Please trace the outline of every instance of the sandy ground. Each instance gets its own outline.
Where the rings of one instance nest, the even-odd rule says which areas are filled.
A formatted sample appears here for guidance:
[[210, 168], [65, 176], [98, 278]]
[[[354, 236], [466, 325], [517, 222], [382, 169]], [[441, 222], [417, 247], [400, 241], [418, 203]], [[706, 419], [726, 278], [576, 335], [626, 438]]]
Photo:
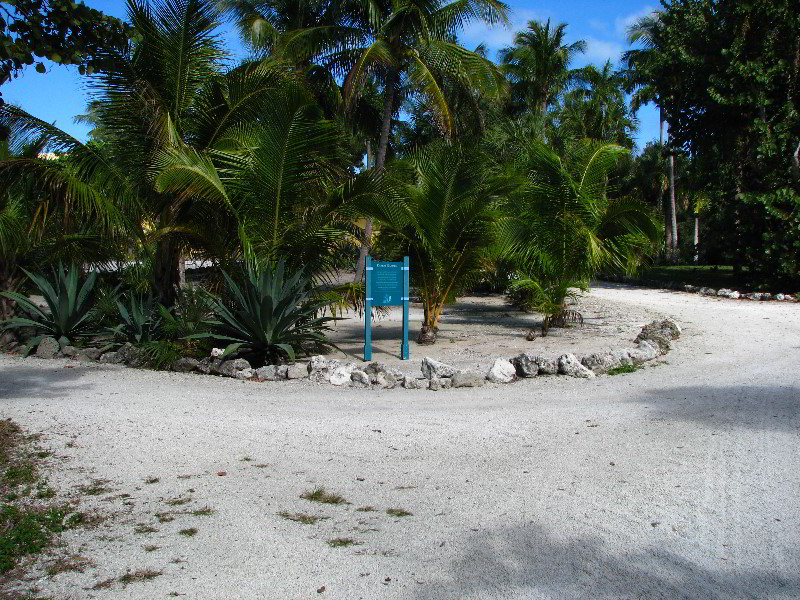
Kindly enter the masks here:
[[[393, 390], [378, 393], [292, 383], [265, 384], [109, 367], [65, 367], [65, 362], [0, 358], [0, 411], [43, 437], [42, 444], [56, 451], [50, 482], [69, 491], [96, 478], [109, 480], [110, 492], [81, 499], [83, 509], [114, 516], [96, 528], [66, 533], [64, 550], [92, 559], [96, 567], [27, 582], [52, 598], [159, 598], [177, 594], [190, 598], [362, 599], [595, 598], [799, 598], [800, 590], [800, 313], [797, 305], [730, 301], [661, 291], [604, 286], [593, 289], [590, 302], [629, 311], [636, 321], [649, 312], [673, 316], [685, 326], [684, 334], [665, 363], [630, 374], [587, 381], [545, 377], [509, 385], [437, 392]], [[164, 573], [153, 580], [90, 590], [95, 583], [146, 567]], [[317, 505], [298, 497], [318, 484], [343, 496], [350, 505]], [[280, 510], [328, 517], [315, 525], [305, 525], [280, 518]], [[326, 543], [333, 538], [352, 538], [359, 545], [335, 548]], [[385, 514], [387, 508], [403, 508], [414, 515], [398, 518]], [[216, 511], [208, 517], [185, 514], [207, 505]], [[155, 513], [172, 512], [175, 520], [160, 524]], [[192, 526], [198, 531], [192, 538], [177, 533]], [[158, 531], [134, 533], [143, 524]], [[190, 498], [186, 504], [169, 505], [176, 498]]]
[[[373, 360], [381, 361], [407, 373], [419, 375], [419, 360], [428, 355], [463, 369], [475, 369], [485, 373], [498, 356], [511, 357], [525, 351], [557, 356], [566, 352], [581, 354], [629, 347], [643, 325], [659, 315], [646, 307], [616, 302], [590, 294], [583, 294], [574, 307], [583, 317], [583, 326], [564, 329], [551, 329], [546, 337], [541, 336], [541, 316], [520, 311], [509, 305], [502, 296], [494, 295], [465, 297], [445, 309], [436, 347], [421, 346], [416, 343], [423, 317], [422, 305], [411, 305], [409, 319], [410, 363], [400, 360], [402, 333], [402, 309], [396, 306], [373, 322]], [[342, 360], [360, 361], [363, 357], [364, 319], [352, 313], [334, 324], [330, 337], [340, 350], [332, 355]], [[526, 339], [526, 333], [533, 328], [537, 338], [531, 342]]]

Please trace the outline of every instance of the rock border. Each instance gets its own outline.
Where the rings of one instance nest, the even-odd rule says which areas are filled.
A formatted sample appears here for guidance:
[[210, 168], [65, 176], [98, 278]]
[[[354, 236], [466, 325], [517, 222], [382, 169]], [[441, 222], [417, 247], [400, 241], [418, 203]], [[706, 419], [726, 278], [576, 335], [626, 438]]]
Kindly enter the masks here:
[[606, 275], [599, 279], [615, 283], [621, 283], [643, 287], [679, 291], [711, 297], [717, 297], [738, 300], [767, 301], [777, 301], [793, 303], [800, 303], [800, 292], [794, 294], [782, 293], [773, 294], [765, 292], [757, 292], [747, 293], [725, 288], [715, 288], [685, 284], [678, 282], [665, 282], [654, 280], [640, 279], [624, 276], [616, 276]]
[[[650, 322], [642, 328], [632, 347], [580, 356], [568, 352], [556, 357], [547, 357], [534, 353], [522, 353], [512, 358], [498, 357], [485, 375], [469, 369], [461, 370], [430, 357], [423, 357], [420, 367], [421, 377], [413, 377], [379, 362], [373, 362], [366, 365], [353, 362], [346, 362], [319, 355], [311, 357], [310, 362], [287, 365], [269, 365], [255, 369], [243, 358], [224, 360], [222, 349], [213, 349], [210, 356], [201, 360], [185, 357], [173, 362], [172, 372], [207, 374], [257, 382], [308, 379], [313, 382], [341, 387], [384, 389], [394, 388], [439, 390], [443, 389], [481, 387], [487, 383], [508, 384], [522, 379], [558, 375], [589, 380], [618, 367], [637, 366], [666, 354], [674, 348], [674, 341], [681, 336], [681, 327], [675, 320], [668, 318]], [[136, 368], [142, 366], [138, 349], [128, 342], [116, 350], [103, 352], [94, 348], [81, 349], [69, 346], [58, 351], [58, 342], [45, 339], [40, 345], [44, 344], [44, 351], [35, 353], [38, 358], [70, 358], [79, 362], [96, 361], [105, 364], [118, 364]]]

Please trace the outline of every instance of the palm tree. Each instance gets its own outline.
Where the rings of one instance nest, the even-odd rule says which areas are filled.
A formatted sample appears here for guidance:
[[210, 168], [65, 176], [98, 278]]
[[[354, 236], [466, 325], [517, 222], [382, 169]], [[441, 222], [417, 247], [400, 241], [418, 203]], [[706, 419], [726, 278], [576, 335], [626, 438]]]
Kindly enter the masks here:
[[599, 69], [592, 64], [580, 70], [580, 85], [565, 96], [564, 103], [558, 113], [559, 124], [575, 137], [586, 138], [619, 145], [631, 149], [634, 143], [633, 136], [638, 124], [630, 112], [627, 104], [623, 87], [623, 75], [614, 71], [611, 61], [607, 61], [603, 68]]
[[494, 243], [501, 214], [497, 206], [519, 185], [515, 180], [498, 174], [487, 157], [479, 150], [436, 143], [413, 152], [390, 171], [390, 175], [398, 182], [395, 194], [378, 194], [355, 202], [359, 210], [375, 219], [382, 226], [378, 244], [390, 256], [410, 255], [412, 263], [413, 286], [419, 286], [424, 312], [420, 343], [434, 343], [444, 306], [453, 300], [474, 275], [480, 270], [485, 250]]
[[582, 143], [572, 148], [562, 160], [553, 150], [538, 142], [533, 142], [519, 164], [529, 173], [529, 182], [512, 198], [514, 218], [509, 221], [504, 232], [505, 252], [518, 262], [521, 272], [536, 284], [529, 286], [543, 302], [549, 317], [557, 322], [560, 312], [566, 311], [565, 301], [570, 286], [585, 287], [598, 270], [609, 269], [632, 272], [652, 249], [660, 234], [659, 226], [645, 205], [636, 200], [613, 197], [614, 185], [610, 178], [620, 159], [629, 153], [625, 148], [610, 144]]
[[[91, 198], [105, 198], [124, 216], [137, 252], [133, 255], [152, 265], [152, 289], [163, 304], [171, 306], [180, 277], [181, 255], [190, 247], [209, 253], [220, 235], [237, 228], [235, 209], [229, 204], [217, 204], [218, 196], [191, 196], [161, 191], [154, 184], [164, 155], [207, 151], [212, 163], [215, 149], [235, 153], [230, 137], [243, 131], [273, 102], [275, 90], [290, 84], [292, 79], [283, 67], [270, 63], [250, 64], [222, 74], [221, 67], [225, 56], [216, 32], [220, 15], [212, 0], [168, 0], [152, 6], [139, 0], [127, 0], [128, 19], [140, 37], [127, 51], [109, 57], [103, 70], [89, 81], [94, 93], [92, 112], [103, 133], [102, 145], [83, 144], [58, 129], [18, 109], [3, 109], [5, 118], [22, 131], [45, 135], [52, 146], [66, 153], [76, 183], [65, 192], [76, 201]], [[21, 163], [13, 165], [15, 172], [29, 171], [31, 166]], [[57, 171], [37, 166], [57, 178]], [[209, 168], [208, 162], [197, 168]]]
[[[628, 43], [633, 44], [639, 43], [642, 47], [624, 52], [623, 59], [627, 66], [628, 91], [633, 92], [632, 101], [632, 109], [636, 112], [642, 106], [653, 101], [659, 107], [660, 125], [659, 141], [662, 148], [664, 147], [664, 133], [666, 118], [662, 105], [648, 74], [648, 69], [655, 53], [659, 51], [657, 45], [657, 36], [661, 23], [661, 12], [655, 12], [638, 20], [628, 28]], [[666, 243], [668, 254], [672, 255], [677, 250], [678, 242], [675, 179], [675, 161], [674, 154], [670, 152], [668, 157], [669, 187], [668, 222]]]
[[499, 58], [512, 84], [512, 97], [517, 109], [528, 108], [539, 111], [543, 117], [569, 85], [578, 79], [579, 71], [570, 69], [569, 66], [576, 56], [585, 52], [588, 45], [583, 39], [567, 45], [564, 41], [567, 25], [562, 23], [552, 27], [549, 18], [545, 24], [534, 20], [529, 21], [527, 31], [518, 32], [515, 36], [513, 47], [507, 47], [500, 51]]
[[[459, 30], [472, 20], [482, 20], [488, 24], [507, 23], [507, 6], [499, 0], [456, 0], [448, 3], [437, 0], [383, 0], [379, 2], [341, 2], [336, 18], [323, 20], [318, 24], [288, 28], [274, 42], [274, 51], [297, 62], [307, 61], [323, 65], [335, 76], [344, 78], [343, 93], [346, 109], [351, 110], [371, 79], [382, 85], [383, 98], [374, 167], [378, 172], [385, 167], [393, 116], [398, 111], [403, 97], [413, 93], [425, 96], [434, 113], [441, 132], [447, 136], [453, 131], [453, 117], [441, 82], [445, 77], [454, 84], [498, 96], [503, 93], [505, 83], [501, 74], [492, 63], [478, 53], [468, 51], [454, 41]], [[362, 255], [366, 254], [370, 240], [365, 238]], [[360, 279], [361, 269], [355, 276]]]
[[[47, 147], [47, 137], [36, 133], [32, 135], [17, 127], [13, 119], [8, 117], [20, 109], [6, 104], [0, 114], [0, 125], [9, 132], [8, 137], [0, 142], [0, 291], [13, 292], [25, 277], [22, 268], [37, 269], [51, 265], [58, 261], [73, 262], [79, 258], [84, 262], [100, 262], [114, 255], [117, 229], [121, 221], [117, 209], [102, 196], [86, 193], [73, 168], [63, 158], [39, 157]], [[0, 301], [0, 321], [10, 318], [14, 313], [13, 300], [3, 297]]]

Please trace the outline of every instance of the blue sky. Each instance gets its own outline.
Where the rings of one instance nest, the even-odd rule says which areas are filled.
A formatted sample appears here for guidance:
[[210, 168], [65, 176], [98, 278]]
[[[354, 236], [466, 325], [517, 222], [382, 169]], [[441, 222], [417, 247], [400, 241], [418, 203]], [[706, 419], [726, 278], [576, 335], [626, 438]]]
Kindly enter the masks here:
[[[549, 18], [555, 23], [568, 23], [567, 35], [569, 43], [582, 38], [588, 42], [588, 51], [573, 66], [581, 66], [590, 63], [603, 64], [608, 58], [616, 62], [626, 47], [625, 28], [638, 17], [651, 12], [658, 4], [657, 0], [536, 0], [509, 0], [512, 11], [510, 28], [488, 28], [484, 25], [472, 24], [461, 36], [462, 43], [471, 49], [483, 42], [489, 47], [491, 59], [498, 49], [510, 44], [516, 31], [524, 28], [530, 19], [545, 20]], [[38, 117], [57, 124], [61, 128], [82, 140], [86, 138], [88, 127], [73, 123], [74, 116], [84, 112], [87, 100], [85, 81], [74, 67], [48, 65], [47, 74], [36, 73], [33, 68], [26, 69], [21, 77], [2, 86], [4, 100], [19, 105]], [[658, 137], [658, 114], [651, 105], [639, 111], [640, 129], [637, 137], [639, 147]], [[86, 4], [118, 17], [125, 18], [125, 0], [85, 0]], [[227, 26], [223, 34], [230, 51], [242, 56], [246, 54], [234, 33]]]

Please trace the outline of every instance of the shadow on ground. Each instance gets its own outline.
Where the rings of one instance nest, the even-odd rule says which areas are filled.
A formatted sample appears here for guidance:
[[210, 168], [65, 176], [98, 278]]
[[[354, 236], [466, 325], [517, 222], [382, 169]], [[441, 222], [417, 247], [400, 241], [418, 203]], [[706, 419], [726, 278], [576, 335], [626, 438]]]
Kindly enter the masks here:
[[760, 431], [793, 432], [800, 431], [800, 387], [792, 386], [683, 386], [649, 390], [643, 395], [636, 397], [630, 401], [648, 406], [652, 410], [651, 417], [694, 422], [714, 428], [740, 427]]
[[711, 569], [667, 550], [656, 542], [640, 551], [618, 541], [613, 552], [602, 536], [589, 534], [578, 537], [560, 535], [534, 523], [490, 530], [472, 535], [463, 542], [461, 557], [452, 563], [448, 579], [443, 582], [432, 582], [420, 588], [416, 595], [417, 600], [431, 600], [435, 598], [475, 598], [576, 599], [580, 598], [649, 599], [671, 599], [793, 598], [800, 594], [800, 577], [796, 574], [784, 575], [772, 570], [739, 569], [721, 557], [707, 557], [707, 563], [719, 562], [719, 568]]
[[5, 400], [24, 398], [61, 398], [76, 388], [87, 389], [92, 385], [85, 382], [80, 382], [86, 369], [81, 367], [69, 368], [54, 368], [49, 365], [40, 368], [23, 366], [17, 367], [0, 367], [0, 399]]

